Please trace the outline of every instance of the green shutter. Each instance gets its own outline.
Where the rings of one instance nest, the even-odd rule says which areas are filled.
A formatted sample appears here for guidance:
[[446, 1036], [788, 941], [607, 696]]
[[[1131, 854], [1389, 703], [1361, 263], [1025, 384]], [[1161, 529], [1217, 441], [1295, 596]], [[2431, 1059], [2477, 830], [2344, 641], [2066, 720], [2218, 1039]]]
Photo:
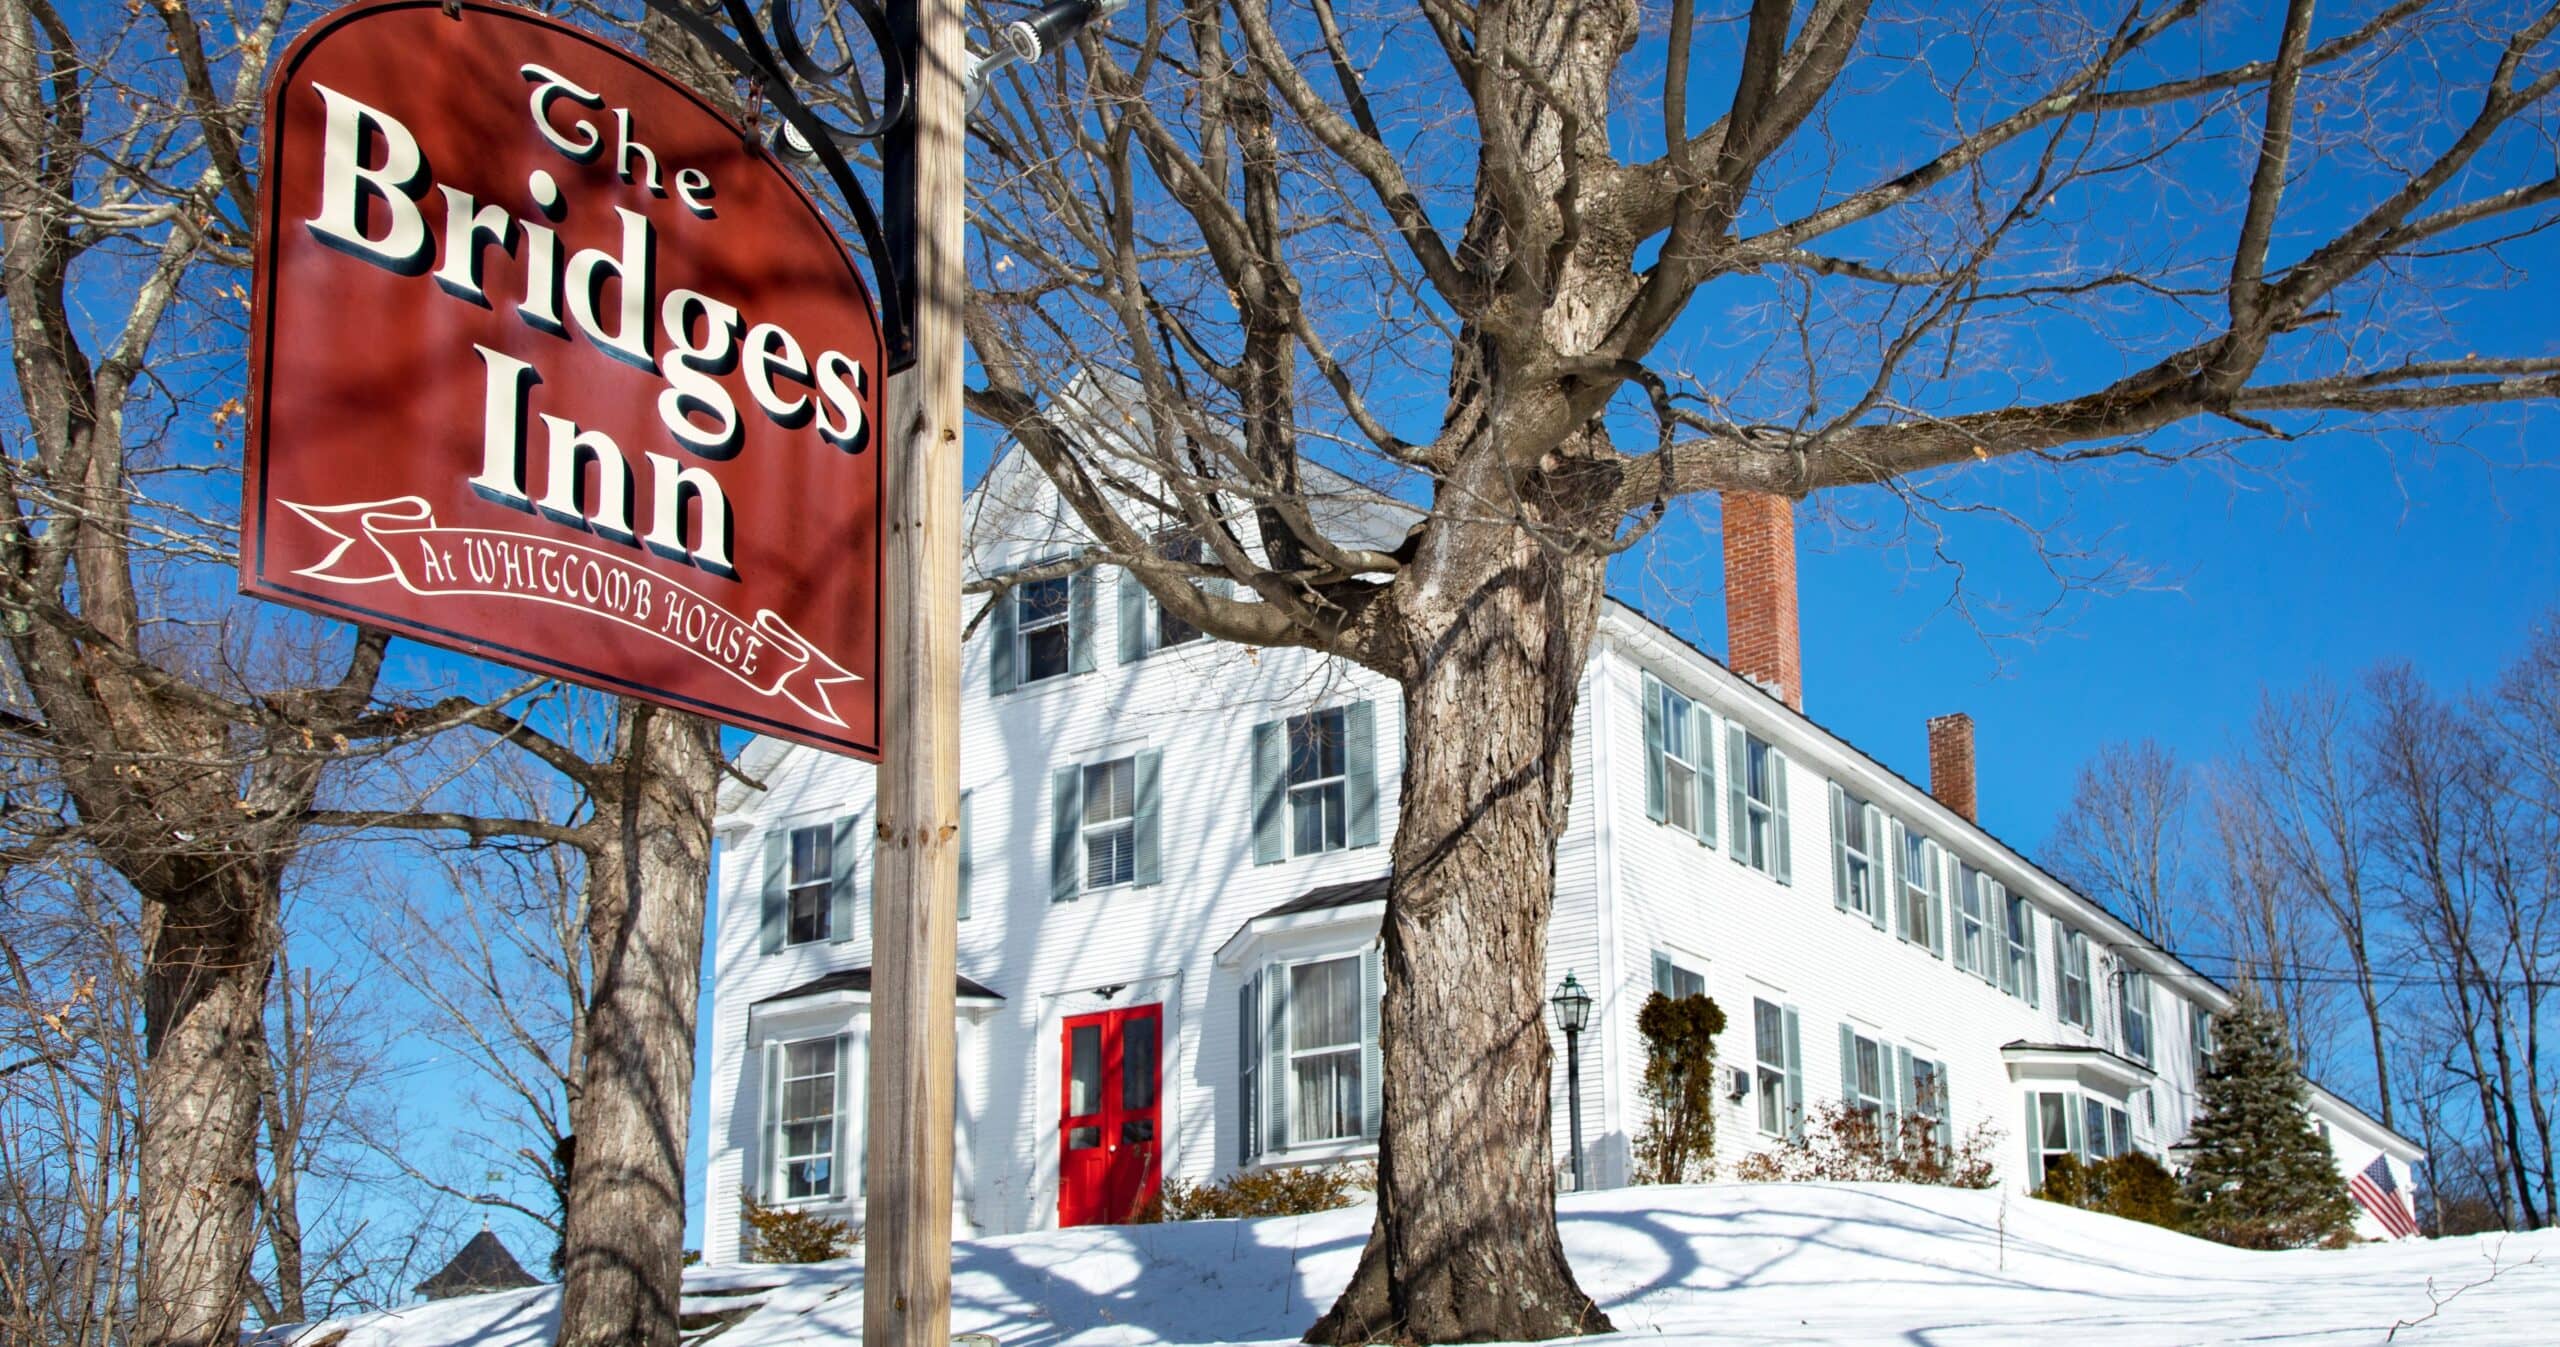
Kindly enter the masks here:
[[832, 871], [829, 893], [829, 936], [832, 943], [847, 943], [854, 939], [857, 889], [857, 879], [855, 859], [859, 815], [847, 815], [836, 819], [832, 833], [831, 856]]
[[[1870, 862], [1871, 884], [1875, 887], [1870, 918], [1872, 925], [1879, 930], [1885, 930], [1889, 925], [1891, 887], [1887, 881], [1888, 865], [1884, 857], [1871, 857]], [[1884, 814], [1873, 805], [1863, 806], [1866, 838], [1871, 849], [1882, 846], [1887, 835]]]
[[1373, 1141], [1379, 1136], [1382, 1122], [1383, 1077], [1380, 1020], [1382, 997], [1381, 949], [1373, 944], [1361, 953], [1362, 1002], [1360, 1007], [1362, 1042], [1362, 1136]]
[[781, 825], [765, 834], [764, 846], [759, 939], [761, 953], [773, 954], [782, 948], [786, 934], [788, 873], [790, 854], [790, 828]]
[[1288, 1093], [1286, 1045], [1286, 1020], [1289, 996], [1287, 968], [1279, 963], [1266, 964], [1262, 977], [1265, 1065], [1263, 1090], [1267, 1100], [1265, 1111], [1266, 1125], [1261, 1137], [1265, 1153], [1277, 1153], [1289, 1145]]
[[2044, 1142], [2041, 1129], [2040, 1093], [2029, 1092], [2025, 1095], [2026, 1125], [2024, 1135], [2027, 1145], [2027, 1170], [2030, 1194], [2040, 1190], [2044, 1183], [2043, 1164], [2043, 1152]]
[[1260, 1117], [1257, 1090], [1261, 1052], [1261, 1028], [1258, 1007], [1259, 976], [1245, 978], [1239, 988], [1237, 1054], [1239, 1086], [1238, 1130], [1239, 1142], [1236, 1163], [1239, 1167], [1251, 1166], [1258, 1156]]
[[1667, 820], [1667, 779], [1664, 758], [1665, 725], [1662, 687], [1650, 673], [1642, 673], [1640, 679], [1647, 815], [1653, 821], [1662, 822]]
[[761, 1112], [755, 1134], [757, 1142], [751, 1161], [750, 1191], [763, 1201], [773, 1201], [779, 1194], [774, 1181], [780, 1153], [780, 1122], [782, 1103], [783, 1048], [780, 1043], [769, 1041], [762, 1045], [760, 1090]]
[[1144, 750], [1134, 756], [1135, 796], [1133, 808], [1133, 884], [1139, 888], [1161, 883], [1159, 801], [1160, 750]]
[[1007, 589], [996, 594], [990, 601], [993, 607], [989, 638], [991, 695], [1001, 695], [1014, 689], [1017, 684], [1016, 658], [1017, 632], [1017, 597], [1013, 590]]
[[1284, 810], [1286, 759], [1285, 723], [1271, 720], [1254, 726], [1251, 737], [1253, 805], [1254, 810], [1253, 849], [1255, 864], [1277, 863], [1287, 858]]
[[1845, 911], [1849, 906], [1849, 869], [1846, 845], [1844, 816], [1846, 807], [1843, 791], [1835, 781], [1828, 784], [1829, 811], [1834, 882], [1835, 909]]
[[971, 844], [971, 814], [972, 792], [963, 790], [959, 798], [956, 840], [958, 881], [956, 920], [965, 921], [971, 917], [973, 868]]
[[1727, 727], [1727, 793], [1730, 806], [1728, 826], [1730, 830], [1728, 847], [1730, 854], [1748, 864], [1753, 860], [1744, 853], [1749, 834], [1746, 788], [1747, 780], [1747, 752], [1746, 733], [1738, 723], [1729, 723]]
[[1658, 951], [1652, 954], [1651, 959], [1654, 990], [1668, 997], [1673, 995], [1672, 980], [1673, 965], [1666, 955]]
[[1116, 585], [1118, 616], [1118, 657], [1122, 664], [1137, 662], [1150, 652], [1146, 623], [1148, 598], [1144, 587], [1134, 572], [1123, 569], [1118, 572]]
[[1052, 829], [1050, 853], [1051, 898], [1054, 902], [1076, 898], [1080, 888], [1081, 766], [1057, 768], [1052, 774]]
[[1852, 1026], [1844, 1022], [1840, 1027], [1840, 1059], [1843, 1088], [1842, 1097], [1844, 1104], [1854, 1109], [1860, 1101], [1856, 1066], [1855, 1043], [1856, 1035]]
[[1717, 773], [1715, 764], [1719, 756], [1716, 750], [1716, 722], [1702, 703], [1692, 703], [1690, 715], [1693, 734], [1692, 749], [1696, 762], [1693, 786], [1693, 812], [1698, 822], [1696, 836], [1702, 845], [1714, 847], [1718, 839], [1716, 800]]
[[1792, 855], [1789, 801], [1789, 781], [1791, 765], [1783, 754], [1773, 749], [1769, 755], [1772, 793], [1773, 868], [1771, 872], [1780, 884], [1792, 885]]
[[1344, 709], [1347, 834], [1347, 845], [1354, 848], [1372, 846], [1379, 841], [1375, 755], [1374, 703], [1363, 700]]
[[1798, 1011], [1794, 1006], [1787, 1006], [1783, 1011], [1785, 1058], [1785, 1125], [1790, 1139], [1802, 1140], [1805, 1105]]
[[1069, 578], [1070, 600], [1070, 668], [1073, 673], [1088, 673], [1095, 668], [1093, 638], [1096, 616], [1094, 567], [1088, 566], [1073, 573]]
[[856, 1115], [860, 1106], [852, 1033], [838, 1033], [835, 1040], [836, 1059], [833, 1140], [834, 1152], [830, 1165], [830, 1197], [841, 1200], [855, 1190], [847, 1181], [861, 1160], [861, 1127]]

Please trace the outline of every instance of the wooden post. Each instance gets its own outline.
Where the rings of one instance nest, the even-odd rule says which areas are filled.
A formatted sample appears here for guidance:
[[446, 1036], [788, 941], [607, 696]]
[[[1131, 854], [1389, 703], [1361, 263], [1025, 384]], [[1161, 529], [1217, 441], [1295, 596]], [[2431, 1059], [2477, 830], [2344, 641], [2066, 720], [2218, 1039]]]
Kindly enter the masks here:
[[948, 1338], [954, 1128], [957, 854], [959, 742], [958, 687], [961, 647], [964, 132], [964, 21], [961, 0], [911, 0], [922, 52], [914, 73], [915, 363], [889, 383], [884, 551], [883, 760], [877, 776], [878, 830], [872, 918], [872, 989], [865, 1192], [864, 1342], [870, 1347], [943, 1347]]

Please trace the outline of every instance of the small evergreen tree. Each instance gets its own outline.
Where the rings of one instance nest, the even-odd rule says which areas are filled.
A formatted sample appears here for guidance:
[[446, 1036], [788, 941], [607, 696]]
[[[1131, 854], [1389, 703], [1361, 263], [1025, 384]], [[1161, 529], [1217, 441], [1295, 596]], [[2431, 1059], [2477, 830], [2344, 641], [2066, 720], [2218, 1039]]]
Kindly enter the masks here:
[[2281, 1017], [2245, 992], [2216, 1024], [2218, 1047], [2214, 1067], [2201, 1084], [2201, 1111], [2191, 1135], [2193, 1159], [2184, 1184], [2191, 1233], [2241, 1248], [2284, 1249], [2338, 1242], [2352, 1227], [2354, 1208], [2326, 1139], [2315, 1130], [2308, 1109], [2308, 1089], [2291, 1050]]
[[1645, 1131], [1636, 1144], [1638, 1182], [1669, 1184], [1704, 1181], [1711, 1177], [1716, 1080], [1714, 1039], [1725, 1028], [1726, 1016], [1713, 1000], [1701, 994], [1673, 998], [1658, 991], [1650, 995], [1639, 1013], [1638, 1027], [1647, 1047], [1642, 1090], [1647, 1116]]

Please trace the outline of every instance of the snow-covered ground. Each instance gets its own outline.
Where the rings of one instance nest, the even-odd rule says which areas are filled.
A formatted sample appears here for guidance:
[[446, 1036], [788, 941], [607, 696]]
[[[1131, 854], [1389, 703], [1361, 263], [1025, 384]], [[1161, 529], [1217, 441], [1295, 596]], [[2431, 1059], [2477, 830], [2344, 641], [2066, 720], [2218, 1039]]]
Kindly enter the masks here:
[[[2288, 1253], [2239, 1252], [2137, 1224], [1999, 1194], [1891, 1185], [1723, 1184], [1689, 1188], [1634, 1188], [1566, 1197], [1561, 1212], [1564, 1242], [1582, 1284], [1606, 1308], [1624, 1340], [1747, 1343], [1959, 1344], [2379, 1343], [2403, 1320], [2396, 1342], [2418, 1344], [2560, 1344], [2560, 1231]], [[960, 1242], [955, 1249], [953, 1331], [991, 1333], [1006, 1347], [1289, 1341], [1305, 1330], [1350, 1275], [1370, 1221], [1367, 1208], [1297, 1218], [1073, 1230]], [[720, 1347], [850, 1343], [860, 1335], [860, 1258], [804, 1268], [696, 1268], [686, 1281], [689, 1308], [759, 1297], [762, 1307], [718, 1337]], [[300, 1347], [372, 1347], [544, 1347], [555, 1293], [547, 1288], [388, 1313], [293, 1335]]]

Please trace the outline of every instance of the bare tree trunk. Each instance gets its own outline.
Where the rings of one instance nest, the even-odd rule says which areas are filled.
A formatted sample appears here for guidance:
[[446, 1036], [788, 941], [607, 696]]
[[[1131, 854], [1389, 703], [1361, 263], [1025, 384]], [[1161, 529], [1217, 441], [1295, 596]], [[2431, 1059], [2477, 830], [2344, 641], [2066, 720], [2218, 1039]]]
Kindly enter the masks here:
[[700, 959], [714, 793], [721, 761], [717, 727], [695, 716], [626, 703], [620, 797], [598, 800], [599, 843], [589, 851], [589, 938], [595, 985], [588, 1018], [584, 1084], [573, 1112], [576, 1158], [570, 1172], [559, 1343], [564, 1347], [673, 1347], [677, 1340], [684, 1218], [684, 1187]]
[[276, 889], [270, 869], [247, 859], [199, 875], [185, 889], [154, 895], [144, 914], [146, 1025], [151, 1068], [143, 1078], [138, 1155], [142, 1265], [138, 1284], [136, 1339], [156, 1347], [230, 1347], [245, 1308], [260, 1191], [257, 1144], [265, 1053], [265, 1000]]
[[1399, 633], [1413, 671], [1404, 681], [1406, 766], [1385, 937], [1382, 1024], [1385, 1115], [1380, 1143], [1378, 1215], [1352, 1284], [1306, 1339], [1311, 1342], [1536, 1340], [1611, 1330], [1608, 1320], [1572, 1278], [1553, 1218], [1555, 1191], [1544, 979], [1555, 847], [1568, 807], [1572, 722], [1580, 675], [1598, 615], [1603, 558], [1555, 553], [1527, 531], [1490, 524], [1437, 560], [1444, 583], [1413, 595]]

